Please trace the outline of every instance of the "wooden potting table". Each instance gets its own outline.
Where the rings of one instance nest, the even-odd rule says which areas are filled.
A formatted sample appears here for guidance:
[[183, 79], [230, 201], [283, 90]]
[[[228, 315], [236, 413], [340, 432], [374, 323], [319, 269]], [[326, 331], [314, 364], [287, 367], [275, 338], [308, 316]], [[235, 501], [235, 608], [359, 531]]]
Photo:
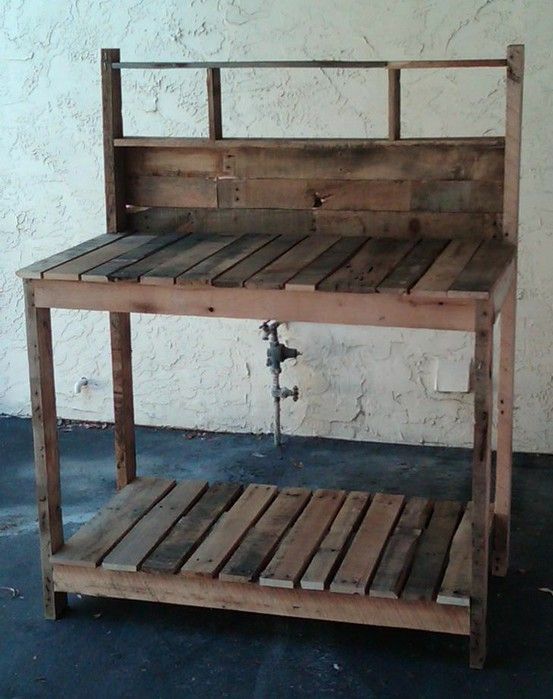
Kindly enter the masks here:
[[[389, 62], [121, 63], [118, 50], [102, 50], [102, 77], [107, 233], [21, 269], [25, 292], [45, 613], [49, 619], [61, 615], [71, 592], [470, 635], [470, 665], [481, 668], [486, 654], [486, 617], [489, 568], [503, 576], [508, 566], [511, 481], [516, 270], [523, 63], [523, 46], [509, 46], [506, 59]], [[262, 484], [209, 484], [136, 477], [130, 325], [131, 312], [467, 331], [474, 332], [474, 441], [471, 502], [464, 503], [372, 493], [283, 488]], [[95, 517], [64, 542], [50, 317], [50, 308], [109, 311], [115, 411], [115, 458], [118, 492]], [[249, 68], [382, 68], [389, 74], [389, 136], [383, 140], [267, 139], [223, 138], [220, 71]], [[400, 132], [400, 78], [402, 71], [435, 68], [502, 68], [506, 73], [506, 137], [402, 139]], [[124, 136], [121, 111], [121, 70], [126, 69], [206, 69], [209, 112], [209, 138], [156, 138]], [[497, 458], [493, 498], [491, 447], [493, 406], [492, 369], [494, 324], [499, 317], [501, 327], [497, 411]]]

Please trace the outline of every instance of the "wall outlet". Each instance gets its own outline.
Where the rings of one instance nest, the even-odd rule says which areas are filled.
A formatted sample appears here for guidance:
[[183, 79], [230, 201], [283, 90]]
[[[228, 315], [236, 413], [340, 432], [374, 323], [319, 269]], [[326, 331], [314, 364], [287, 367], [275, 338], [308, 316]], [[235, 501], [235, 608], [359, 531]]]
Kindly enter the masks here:
[[434, 390], [437, 392], [450, 393], [470, 393], [470, 384], [471, 366], [470, 361], [457, 361], [438, 359], [435, 364]]

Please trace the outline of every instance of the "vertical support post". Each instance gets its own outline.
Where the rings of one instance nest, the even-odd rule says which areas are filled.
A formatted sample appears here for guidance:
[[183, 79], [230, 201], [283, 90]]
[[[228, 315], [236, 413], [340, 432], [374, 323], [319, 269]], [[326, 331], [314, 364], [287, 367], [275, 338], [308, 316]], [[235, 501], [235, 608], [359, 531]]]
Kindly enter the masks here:
[[117, 488], [122, 488], [136, 478], [136, 463], [134, 417], [131, 346], [130, 314], [111, 312], [110, 317], [110, 326], [114, 405], [116, 478]]
[[492, 372], [493, 354], [493, 333], [494, 313], [492, 303], [483, 301], [476, 304], [475, 333], [474, 417], [474, 444], [472, 478], [473, 519], [472, 526], [472, 573], [470, 619], [470, 665], [474, 668], [482, 668], [486, 657], [486, 627], [489, 563], [489, 549], [490, 519], [489, 514], [491, 479], [491, 438], [493, 407]]
[[114, 145], [114, 139], [123, 137], [122, 104], [121, 79], [120, 70], [112, 68], [112, 63], [120, 61], [120, 49], [101, 49], [101, 73], [104, 164], [106, 212], [107, 232], [112, 233], [124, 231], [126, 227], [126, 214], [124, 190], [124, 176], [122, 156], [117, 151]]
[[[110, 328], [113, 384], [115, 435], [116, 484], [121, 489], [136, 477], [136, 465], [132, 373], [130, 322], [130, 313], [110, 313]], [[101, 54], [103, 132], [106, 211], [107, 232], [123, 232], [127, 225], [124, 186], [124, 164], [120, 155], [114, 145], [114, 139], [123, 137], [121, 77], [120, 70], [112, 68], [112, 63], [120, 61], [120, 49], [102, 49]]]
[[36, 482], [41, 563], [42, 571], [44, 612], [46, 618], [55, 619], [60, 617], [67, 605], [67, 597], [65, 593], [55, 592], [50, 557], [60, 549], [64, 542], [61, 505], [60, 473], [58, 443], [50, 308], [36, 308], [34, 298], [34, 288], [31, 281], [24, 281], [27, 338], [30, 384]]
[[220, 68], [208, 68], [207, 73], [208, 116], [209, 122], [209, 139], [216, 140], [222, 139], [222, 116]]
[[524, 45], [509, 45], [507, 52], [506, 114], [505, 141], [504, 194], [503, 211], [503, 237], [516, 244], [518, 235], [520, 163], [521, 147], [522, 108], [524, 65]]
[[398, 69], [388, 69], [388, 138], [391, 140], [400, 140], [400, 134], [401, 104], [401, 92], [400, 77], [401, 71]]
[[492, 568], [493, 574], [502, 576], [506, 575], [509, 561], [512, 474], [512, 447], [513, 425], [515, 339], [516, 317], [516, 276], [500, 311], [500, 346], [499, 369], [498, 412], [496, 470]]

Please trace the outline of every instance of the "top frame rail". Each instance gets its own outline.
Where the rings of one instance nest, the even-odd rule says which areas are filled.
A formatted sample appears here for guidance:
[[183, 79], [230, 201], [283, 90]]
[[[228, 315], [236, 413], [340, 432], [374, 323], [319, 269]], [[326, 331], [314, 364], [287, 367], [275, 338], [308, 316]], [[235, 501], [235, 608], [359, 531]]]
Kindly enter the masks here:
[[309, 61], [249, 61], [227, 62], [112, 62], [111, 67], [118, 70], [125, 69], [233, 69], [258, 68], [331, 68], [367, 69], [384, 68], [391, 70], [415, 69], [456, 68], [474, 68], [483, 67], [494, 68], [507, 66], [507, 59], [460, 59], [458, 60], [431, 60], [409, 61], [337, 61], [331, 60]]

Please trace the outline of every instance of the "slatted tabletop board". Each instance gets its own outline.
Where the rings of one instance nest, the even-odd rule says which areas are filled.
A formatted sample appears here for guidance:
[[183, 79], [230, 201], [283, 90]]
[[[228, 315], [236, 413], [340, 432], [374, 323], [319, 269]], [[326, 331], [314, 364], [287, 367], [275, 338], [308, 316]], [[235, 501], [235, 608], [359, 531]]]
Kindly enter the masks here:
[[35, 263], [17, 272], [23, 278], [65, 281], [109, 282], [122, 281], [153, 285], [176, 285], [188, 287], [244, 287], [252, 289], [270, 289], [334, 291], [358, 293], [413, 294], [450, 297], [489, 298], [514, 256], [515, 248], [509, 243], [492, 239], [431, 239], [291, 234], [273, 235], [223, 235], [215, 234], [115, 235], [105, 234]]
[[332, 593], [431, 602], [468, 607], [470, 596], [471, 507], [452, 501], [431, 502], [424, 498], [399, 495], [290, 487], [281, 489], [271, 485], [208, 484], [202, 481], [175, 482], [171, 480], [139, 478], [119, 492], [95, 517], [72, 536], [52, 559], [54, 565], [132, 572], [141, 571], [156, 576], [178, 576], [184, 581], [191, 578], [211, 579], [276, 588], [328, 591]]

